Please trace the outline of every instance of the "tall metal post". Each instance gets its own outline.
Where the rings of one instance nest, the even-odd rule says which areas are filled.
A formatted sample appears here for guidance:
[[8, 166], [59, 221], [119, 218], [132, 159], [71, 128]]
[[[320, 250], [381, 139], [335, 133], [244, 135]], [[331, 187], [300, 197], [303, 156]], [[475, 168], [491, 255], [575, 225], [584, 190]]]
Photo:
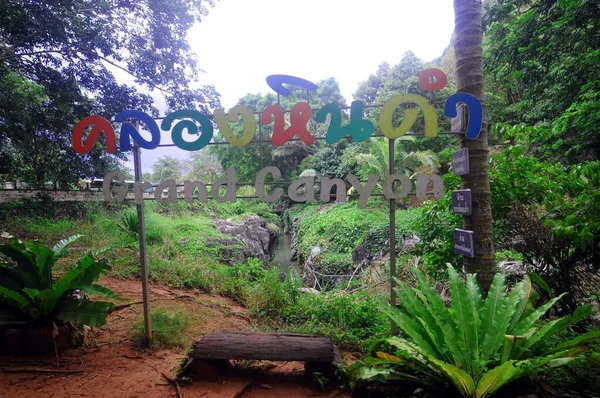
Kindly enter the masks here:
[[[391, 198], [389, 200], [389, 212], [390, 228], [389, 233], [390, 255], [390, 303], [392, 307], [396, 308], [397, 301], [395, 289], [396, 285], [395, 279], [396, 273], [396, 256], [395, 217], [395, 199]], [[389, 177], [394, 173], [394, 149], [395, 139], [389, 139]], [[397, 335], [397, 326], [394, 321], [391, 321], [391, 335]], [[394, 192], [394, 187], [392, 184], [392, 192]]]
[[[148, 268], [146, 250], [145, 222], [144, 211], [144, 205], [142, 200], [142, 204], [136, 204], [138, 220], [139, 237], [140, 262], [142, 282], [143, 308], [145, 335], [146, 343], [148, 346], [152, 343], [153, 335], [151, 327], [150, 308], [149, 287]], [[142, 182], [141, 153], [140, 147], [135, 142], [133, 148], [135, 180], [137, 182]], [[132, 123], [136, 130], [139, 130], [139, 121], [135, 120]]]

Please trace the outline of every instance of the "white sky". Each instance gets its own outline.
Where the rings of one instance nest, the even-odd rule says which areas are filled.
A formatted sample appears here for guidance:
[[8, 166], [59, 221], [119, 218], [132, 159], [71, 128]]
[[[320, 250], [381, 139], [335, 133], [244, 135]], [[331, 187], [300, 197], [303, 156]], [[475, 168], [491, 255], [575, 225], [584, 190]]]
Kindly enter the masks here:
[[202, 77], [202, 84], [213, 84], [222, 95], [222, 104], [227, 108], [234, 106], [239, 99], [247, 93], [270, 92], [264, 78], [271, 74], [286, 74], [301, 77], [314, 82], [331, 77], [336, 77], [349, 103], [359, 83], [375, 72], [379, 64], [386, 61], [393, 65], [398, 62], [406, 51], [411, 50], [426, 62], [440, 56], [448, 45], [454, 26], [452, 0], [371, 0], [367, 1], [349, 0], [219, 0], [201, 24], [190, 32], [189, 39], [192, 48], [198, 56], [200, 67], [207, 71]]
[[[266, 93], [271, 91], [265, 80], [270, 74], [287, 74], [307, 79], [316, 83], [331, 76], [336, 78], [347, 101], [351, 101], [359, 83], [376, 71], [379, 64], [386, 61], [393, 65], [399, 62], [403, 54], [409, 49], [426, 62], [440, 56], [449, 43], [454, 26], [452, 0], [371, 0], [367, 1], [349, 0], [219, 0], [202, 22], [190, 31], [189, 40], [192, 49], [198, 56], [198, 64], [206, 73], [201, 75], [201, 84], [213, 84], [221, 95], [222, 106], [227, 109], [232, 107], [247, 93]], [[176, 148], [158, 148], [151, 151], [143, 151], [142, 160], [143, 172], [149, 171], [158, 157], [169, 154], [185, 160], [189, 153]], [[127, 166], [132, 167], [132, 162], [127, 162]]]

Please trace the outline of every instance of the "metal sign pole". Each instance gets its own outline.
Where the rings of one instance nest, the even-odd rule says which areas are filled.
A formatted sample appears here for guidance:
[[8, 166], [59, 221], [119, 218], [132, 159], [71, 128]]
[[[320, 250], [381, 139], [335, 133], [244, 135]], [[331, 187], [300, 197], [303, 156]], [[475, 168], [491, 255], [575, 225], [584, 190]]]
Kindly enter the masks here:
[[[395, 279], [396, 275], [396, 254], [395, 250], [396, 248], [395, 225], [395, 199], [391, 198], [389, 200], [389, 214], [390, 226], [389, 233], [390, 255], [390, 305], [395, 308], [397, 304], [396, 292], [395, 291], [396, 283]], [[394, 173], [394, 149], [395, 139], [389, 139], [389, 177]], [[397, 334], [397, 326], [395, 322], [391, 320], [391, 333], [393, 337]], [[394, 192], [394, 185], [390, 191]]]
[[[142, 282], [143, 308], [146, 343], [149, 346], [152, 342], [152, 334], [150, 312], [149, 283], [148, 274], [148, 268], [146, 252], [145, 220], [144, 215], [144, 205], [142, 200], [142, 204], [136, 204], [138, 218], [139, 238], [140, 262]], [[142, 182], [141, 153], [140, 147], [135, 142], [133, 148], [135, 180], [137, 182]], [[137, 130], [139, 130], [139, 121], [136, 120], [132, 123]]]

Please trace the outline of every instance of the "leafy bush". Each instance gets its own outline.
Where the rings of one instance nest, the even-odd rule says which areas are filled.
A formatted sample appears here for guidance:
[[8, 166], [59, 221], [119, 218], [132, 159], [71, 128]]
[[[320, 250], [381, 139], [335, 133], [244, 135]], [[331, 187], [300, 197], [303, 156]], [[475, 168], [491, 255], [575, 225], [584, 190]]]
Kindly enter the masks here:
[[[151, 317], [153, 336], [152, 349], [175, 347], [183, 347], [185, 344], [185, 332], [189, 326], [189, 320], [187, 316], [184, 312], [180, 311], [174, 314], [170, 314], [169, 310], [162, 308], [156, 308], [151, 311]], [[133, 340], [140, 345], [143, 344], [146, 338], [143, 317], [136, 322], [134, 327]]]
[[52, 269], [58, 259], [66, 253], [67, 246], [82, 236], [76, 235], [60, 241], [52, 250], [36, 241], [31, 241], [26, 244], [16, 239], [11, 240], [8, 244], [0, 246], [0, 312], [0, 324], [45, 324], [57, 320], [92, 326], [102, 326], [106, 321], [106, 315], [114, 308], [111, 302], [77, 300], [73, 294], [77, 290], [112, 298], [120, 299], [112, 290], [94, 283], [99, 277], [101, 273], [105, 273], [110, 267], [107, 260], [97, 258], [95, 254], [87, 252], [77, 261], [67, 273], [57, 280], [53, 280]]
[[[503, 274], [496, 274], [492, 284], [487, 299], [483, 300], [474, 274], [467, 275], [466, 287], [462, 282], [457, 272], [449, 264], [448, 269], [452, 300], [450, 308], [446, 308], [443, 300], [419, 270], [415, 271], [419, 286], [412, 289], [399, 280], [397, 292], [400, 302], [399, 309], [388, 306], [385, 311], [404, 333], [406, 337], [391, 337], [374, 346], [370, 357], [364, 362], [357, 362], [349, 369], [355, 380], [416, 379], [410, 372], [416, 370], [421, 377], [430, 380], [445, 377], [454, 385], [463, 396], [481, 398], [490, 396], [503, 386], [519, 378], [541, 369], [561, 366], [575, 360], [585, 358], [588, 350], [586, 343], [600, 339], [600, 331], [592, 331], [555, 345], [551, 343], [557, 333], [580, 321], [592, 313], [592, 306], [580, 307], [571, 315], [548, 321], [539, 320], [561, 297], [554, 298], [538, 308], [533, 307], [531, 298], [534, 293], [529, 277], [518, 283], [508, 295]], [[391, 354], [381, 352], [381, 347], [386, 344], [397, 350]]]

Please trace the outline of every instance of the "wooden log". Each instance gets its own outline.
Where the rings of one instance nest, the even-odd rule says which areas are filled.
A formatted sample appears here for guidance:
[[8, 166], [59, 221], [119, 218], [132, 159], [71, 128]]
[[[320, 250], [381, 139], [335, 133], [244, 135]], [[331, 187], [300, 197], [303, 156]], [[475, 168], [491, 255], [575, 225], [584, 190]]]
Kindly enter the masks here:
[[320, 363], [330, 363], [334, 361], [334, 346], [330, 338], [306, 335], [227, 331], [216, 331], [208, 334], [193, 344], [193, 359], [235, 359], [258, 360], [301, 361]]

